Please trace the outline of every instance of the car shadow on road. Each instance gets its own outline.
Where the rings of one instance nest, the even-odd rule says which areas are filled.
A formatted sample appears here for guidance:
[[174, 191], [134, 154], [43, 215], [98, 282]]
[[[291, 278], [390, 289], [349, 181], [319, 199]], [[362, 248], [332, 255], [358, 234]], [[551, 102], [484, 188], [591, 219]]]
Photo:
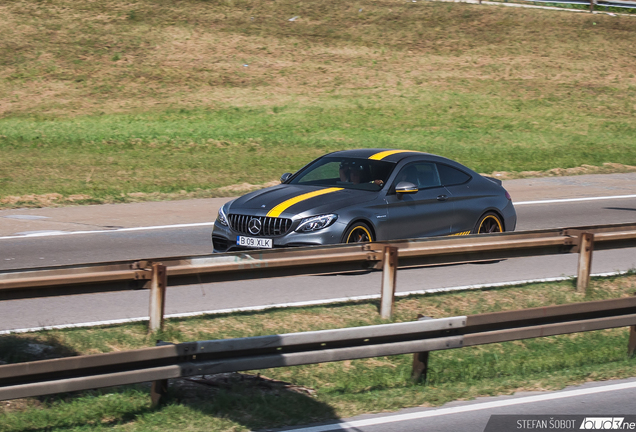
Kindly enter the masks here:
[[613, 210], [630, 211], [636, 211], [636, 208], [631, 208], [613, 207], [604, 207], [603, 209], [609, 210]]

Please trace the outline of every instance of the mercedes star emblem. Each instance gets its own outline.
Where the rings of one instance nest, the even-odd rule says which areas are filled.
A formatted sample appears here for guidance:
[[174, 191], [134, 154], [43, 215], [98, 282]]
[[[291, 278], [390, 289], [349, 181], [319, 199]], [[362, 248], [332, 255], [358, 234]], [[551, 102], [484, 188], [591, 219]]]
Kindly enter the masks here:
[[252, 235], [256, 235], [260, 233], [262, 224], [260, 220], [256, 218], [252, 218], [248, 223], [248, 229], [249, 231]]

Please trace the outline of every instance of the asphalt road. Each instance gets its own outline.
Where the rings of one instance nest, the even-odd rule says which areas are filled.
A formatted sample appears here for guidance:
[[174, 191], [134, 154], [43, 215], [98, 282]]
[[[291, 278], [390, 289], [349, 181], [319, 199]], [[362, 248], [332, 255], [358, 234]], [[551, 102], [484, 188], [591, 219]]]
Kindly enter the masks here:
[[[172, 202], [44, 209], [19, 209], [0, 212], [0, 271], [9, 269], [132, 259], [203, 254], [211, 253], [210, 226], [218, 208], [227, 199], [210, 199]], [[526, 230], [636, 221], [636, 173], [611, 175], [515, 180], [504, 183], [517, 204], [518, 230]], [[166, 313], [170, 316], [242, 308], [256, 308], [272, 305], [325, 301], [378, 294], [380, 289], [380, 272], [357, 275], [318, 276], [171, 287], [167, 295]], [[0, 331], [61, 325], [144, 319], [148, 314], [148, 293], [144, 291], [125, 292], [0, 302]], [[487, 285], [537, 279], [566, 277], [575, 275], [577, 256], [571, 255], [506, 260], [491, 264], [469, 264], [398, 271], [397, 293], [446, 288]], [[636, 249], [595, 252], [592, 269], [594, 274], [636, 269]]]
[[[500, 432], [534, 430], [539, 424], [526, 421], [538, 418], [571, 421], [556, 423], [559, 427], [542, 429], [563, 430], [580, 430], [583, 419], [587, 417], [626, 417], [632, 422], [636, 421], [636, 407], [634, 401], [636, 394], [636, 379], [632, 379], [587, 383], [581, 386], [575, 386], [554, 392], [518, 392], [511, 396], [485, 397], [469, 401], [461, 401], [453, 402], [437, 408], [414, 408], [388, 414], [365, 415], [330, 424], [307, 425], [301, 428], [287, 428], [281, 430], [300, 432], [321, 432], [351, 430], [358, 432], [444, 432], [452, 431], [471, 432], [483, 432], [491, 417], [505, 415], [512, 417], [505, 428], [501, 426], [488, 430]], [[562, 427], [572, 424], [576, 427], [566, 429]]]

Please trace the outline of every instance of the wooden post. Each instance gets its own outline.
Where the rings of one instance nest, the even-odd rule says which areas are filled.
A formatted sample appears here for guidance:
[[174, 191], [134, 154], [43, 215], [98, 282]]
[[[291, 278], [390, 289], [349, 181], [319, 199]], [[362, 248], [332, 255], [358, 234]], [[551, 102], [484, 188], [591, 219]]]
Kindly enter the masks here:
[[[158, 406], [161, 402], [162, 397], [167, 393], [168, 387], [168, 379], [164, 379], [160, 380], [152, 381], [150, 393], [151, 401], [151, 406], [154, 408]], [[156, 346], [173, 345], [175, 344], [165, 342], [161, 340], [157, 340]]]
[[594, 11], [595, 0], [590, 0], [590, 13], [593, 13]]
[[156, 407], [160, 404], [162, 396], [164, 396], [167, 392], [168, 384], [168, 380], [158, 380], [153, 382], [152, 382], [150, 395], [152, 404], [151, 402], [152, 407]]
[[398, 248], [391, 246], [385, 246], [383, 253], [383, 273], [382, 280], [381, 303], [381, 309], [380, 311], [382, 319], [391, 319], [394, 299], [398, 261]]
[[414, 353], [413, 357], [413, 361], [411, 378], [413, 382], [426, 381], [427, 375], [429, 352], [421, 352], [419, 353]]
[[149, 332], [154, 332], [163, 329], [163, 325], [165, 306], [165, 298], [167, 282], [167, 277], [166, 266], [158, 263], [152, 265], [152, 276], [150, 289], [149, 324]]
[[[413, 356], [411, 379], [414, 382], [426, 381], [427, 375], [428, 364], [429, 356], [429, 352], [424, 352], [414, 353]], [[418, 320], [425, 320], [432, 318], [419, 314], [418, 316]]]
[[577, 293], [586, 293], [589, 284], [592, 261], [592, 254], [594, 242], [594, 233], [581, 233], [579, 239], [579, 254], [577, 278]]
[[[632, 325], [634, 326], [630, 326], [630, 333], [628, 343], [628, 355], [630, 358], [633, 357], [636, 350], [636, 325]], [[636, 295], [636, 293], [633, 294]]]

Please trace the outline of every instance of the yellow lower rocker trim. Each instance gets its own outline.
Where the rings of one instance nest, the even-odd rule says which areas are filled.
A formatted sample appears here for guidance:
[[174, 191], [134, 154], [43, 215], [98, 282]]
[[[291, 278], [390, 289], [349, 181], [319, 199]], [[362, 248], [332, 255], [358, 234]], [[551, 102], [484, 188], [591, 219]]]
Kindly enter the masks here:
[[269, 217], [277, 217], [288, 208], [295, 204], [308, 199], [314, 197], [342, 190], [344, 188], [328, 188], [300, 195], [296, 197], [287, 200], [277, 205], [268, 212], [266, 216]]

